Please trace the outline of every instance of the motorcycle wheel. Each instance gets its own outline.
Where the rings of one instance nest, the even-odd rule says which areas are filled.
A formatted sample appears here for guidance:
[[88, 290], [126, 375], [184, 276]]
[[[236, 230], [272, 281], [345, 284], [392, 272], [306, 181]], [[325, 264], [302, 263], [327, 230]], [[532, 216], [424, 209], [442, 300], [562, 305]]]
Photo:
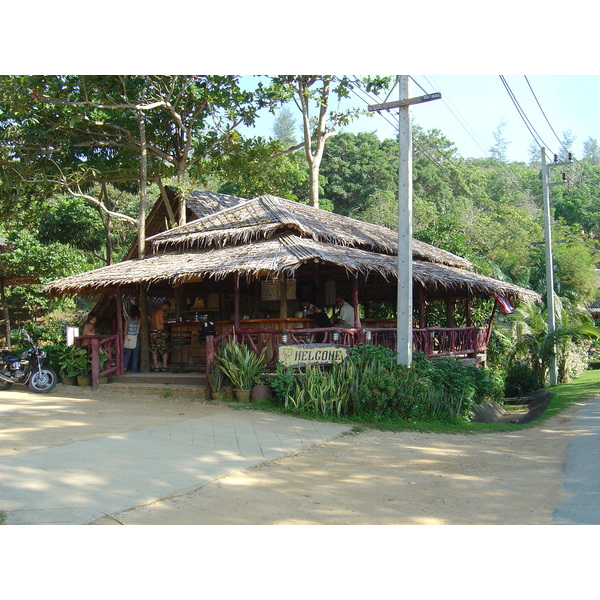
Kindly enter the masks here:
[[0, 379], [0, 391], [5, 391], [10, 389], [11, 388], [13, 384], [8, 382], [2, 381]]
[[38, 393], [46, 393], [52, 390], [57, 383], [58, 379], [56, 374], [51, 368], [43, 368], [41, 372], [35, 371], [31, 376], [29, 380], [28, 385], [32, 390]]

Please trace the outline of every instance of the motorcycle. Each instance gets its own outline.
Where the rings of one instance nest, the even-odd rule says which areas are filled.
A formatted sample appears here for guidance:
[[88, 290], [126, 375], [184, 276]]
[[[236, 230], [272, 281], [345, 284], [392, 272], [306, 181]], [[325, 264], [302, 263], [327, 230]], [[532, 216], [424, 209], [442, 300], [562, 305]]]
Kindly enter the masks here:
[[46, 352], [35, 345], [26, 330], [22, 330], [22, 338], [30, 345], [29, 349], [22, 352], [20, 357], [16, 357], [7, 350], [3, 350], [0, 354], [0, 391], [11, 389], [13, 384], [22, 384], [27, 385], [34, 391], [38, 393], [46, 393], [51, 391], [57, 383], [58, 379], [56, 374], [52, 369], [43, 366], [42, 361], [46, 356]]

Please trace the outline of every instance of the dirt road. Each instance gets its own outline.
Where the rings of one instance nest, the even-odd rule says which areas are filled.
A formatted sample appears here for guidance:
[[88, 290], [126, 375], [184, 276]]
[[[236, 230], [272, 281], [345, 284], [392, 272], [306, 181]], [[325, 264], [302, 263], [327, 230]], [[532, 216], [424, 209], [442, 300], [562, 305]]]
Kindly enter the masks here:
[[[387, 524], [551, 524], [555, 507], [565, 498], [562, 469], [569, 440], [579, 433], [569, 426], [574, 408], [534, 428], [505, 433], [462, 435], [446, 435], [406, 432], [393, 433], [368, 430], [350, 435], [231, 474], [194, 489], [100, 519], [93, 524]], [[51, 447], [83, 439], [146, 428], [230, 410], [226, 405], [200, 402], [184, 398], [112, 393], [109, 387], [94, 395], [90, 390], [60, 385], [48, 397], [23, 390], [4, 392], [0, 395], [1, 438], [0, 455]]]

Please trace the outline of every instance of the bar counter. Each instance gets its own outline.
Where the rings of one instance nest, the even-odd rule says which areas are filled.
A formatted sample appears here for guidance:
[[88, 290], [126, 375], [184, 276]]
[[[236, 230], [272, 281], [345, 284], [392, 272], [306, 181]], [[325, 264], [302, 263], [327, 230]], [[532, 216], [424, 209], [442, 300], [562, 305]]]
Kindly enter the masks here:
[[[177, 334], [185, 334], [189, 332], [189, 344], [181, 345], [173, 344], [171, 352], [171, 364], [173, 368], [178, 368], [189, 371], [204, 371], [206, 363], [206, 347], [204, 333], [205, 322], [199, 321], [168, 321], [173, 342], [177, 338]], [[270, 318], [268, 319], [241, 319], [239, 326], [241, 330], [276, 330], [280, 331], [304, 328], [308, 329], [317, 327], [313, 319], [307, 318]], [[364, 319], [361, 327], [396, 327], [396, 320], [379, 319]], [[233, 319], [225, 321], [214, 321], [215, 331], [217, 335], [233, 329], [234, 325]], [[263, 338], [261, 333], [257, 339]]]
[[[205, 323], [201, 321], [169, 321], [168, 323], [173, 341], [179, 334], [190, 333], [190, 343], [185, 345], [172, 345], [170, 360], [173, 368], [181, 368], [188, 371], [204, 371], [206, 363], [206, 348], [205, 339], [203, 334]], [[269, 319], [240, 319], [240, 329], [272, 329], [280, 330], [315, 327], [315, 322], [308, 318], [273, 318]], [[234, 328], [234, 320], [227, 321], [214, 321], [216, 335]]]

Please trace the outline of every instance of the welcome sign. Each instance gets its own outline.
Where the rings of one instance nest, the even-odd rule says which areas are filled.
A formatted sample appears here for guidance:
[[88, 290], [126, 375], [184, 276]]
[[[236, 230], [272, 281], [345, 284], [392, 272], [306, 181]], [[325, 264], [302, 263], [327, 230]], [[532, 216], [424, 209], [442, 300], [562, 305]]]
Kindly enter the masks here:
[[349, 346], [326, 344], [316, 344], [288, 345], [279, 345], [279, 360], [286, 366], [294, 368], [310, 365], [325, 365], [344, 362], [348, 355]]

